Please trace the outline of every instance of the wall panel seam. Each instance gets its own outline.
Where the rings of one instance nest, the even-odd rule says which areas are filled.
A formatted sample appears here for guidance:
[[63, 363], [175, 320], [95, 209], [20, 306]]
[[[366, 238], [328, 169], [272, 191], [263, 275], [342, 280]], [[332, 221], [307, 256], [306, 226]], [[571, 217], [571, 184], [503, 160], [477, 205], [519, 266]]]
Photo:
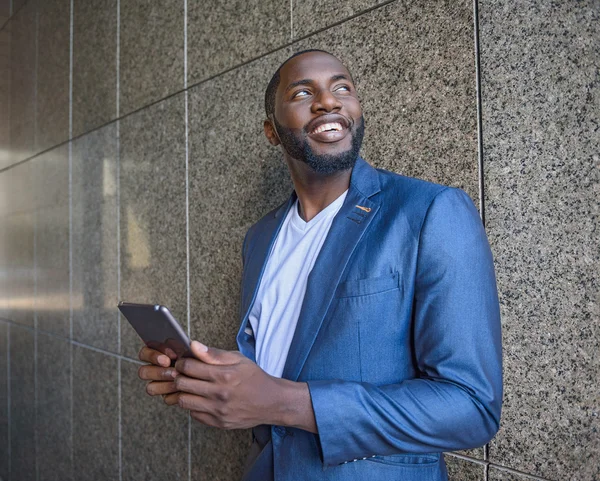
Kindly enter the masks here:
[[484, 467], [487, 473], [490, 467], [509, 473], [537, 481], [551, 481], [551, 480], [544, 478], [509, 467], [493, 463], [489, 461], [480, 459], [454, 452], [446, 452], [445, 455], [456, 458], [475, 464], [480, 465]]
[[[69, 336], [72, 341], [73, 338], [73, 227], [73, 169], [72, 140], [68, 145], [69, 185]], [[69, 139], [71, 139], [73, 132], [73, 56], [74, 0], [70, 0], [70, 11], [69, 28], [70, 28], [69, 51]], [[71, 479], [74, 480], [74, 432], [73, 413], [74, 409], [73, 390], [73, 345], [71, 341], [69, 345], [70, 381], [70, 467]]]
[[8, 441], [8, 475], [10, 480], [10, 478], [12, 459], [11, 426], [11, 366], [11, 359], [10, 355], [11, 349], [11, 326], [10, 324], [6, 326], [7, 328], [7, 413], [8, 427], [7, 431]]
[[[116, 5], [116, 105], [116, 179], [116, 217], [117, 269], [117, 297], [120, 302], [121, 296], [121, 246], [120, 211], [121, 207], [120, 188], [120, 172], [121, 166], [120, 143], [120, 38], [120, 0], [116, 0]], [[121, 316], [117, 309], [116, 315], [117, 317], [117, 349], [119, 356], [117, 360], [117, 422], [118, 428], [117, 432], [118, 440], [118, 475], [119, 481], [122, 481], [122, 389], [121, 366]]]
[[483, 140], [482, 115], [481, 77], [480, 52], [479, 27], [479, 9], [478, 0], [473, 0], [473, 14], [474, 36], [475, 69], [476, 93], [477, 131], [478, 170], [479, 198], [479, 206], [481, 218], [485, 228], [485, 203], [484, 180], [484, 163]]

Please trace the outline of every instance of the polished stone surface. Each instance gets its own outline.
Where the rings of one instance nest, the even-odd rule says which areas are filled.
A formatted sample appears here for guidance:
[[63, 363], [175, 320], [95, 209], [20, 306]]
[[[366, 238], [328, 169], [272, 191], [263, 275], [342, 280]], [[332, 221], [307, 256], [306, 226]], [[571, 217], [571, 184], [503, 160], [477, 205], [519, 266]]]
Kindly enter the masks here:
[[118, 218], [117, 193], [118, 176], [116, 124], [113, 123], [73, 141], [72, 156], [72, 276], [73, 338], [80, 342], [110, 351], [116, 352], [118, 344], [118, 311], [116, 307], [118, 302]]
[[36, 83], [36, 149], [40, 151], [54, 146], [68, 139], [69, 135], [69, 110], [70, 28], [70, 2], [63, 0], [44, 0], [38, 2], [38, 23]]
[[192, 464], [192, 480], [199, 480], [209, 479], [213, 481], [219, 481], [240, 480], [243, 473], [244, 462], [250, 449], [252, 435], [250, 430], [224, 430], [207, 426], [192, 419], [192, 440], [191, 444]]
[[[186, 242], [186, 222], [185, 111], [184, 94], [170, 98], [125, 118], [120, 125], [120, 225], [121, 285], [120, 300], [139, 303], [162, 304], [168, 306], [182, 326], [187, 331]], [[121, 345], [123, 354], [137, 359], [137, 352], [143, 343], [124, 318], [121, 323]]]
[[151, 0], [131, 0], [120, 4], [120, 116], [140, 108], [184, 88], [184, 2], [180, 0], [169, 0], [158, 2]]
[[26, 212], [10, 214], [1, 221], [5, 228], [2, 235], [5, 248], [5, 256], [3, 262], [7, 270], [8, 278], [6, 294], [7, 298], [4, 304], [3, 317], [18, 323], [33, 327], [34, 321], [35, 278], [34, 259], [34, 242], [35, 214]]
[[366, 160], [375, 166], [407, 175], [465, 189], [477, 205], [479, 199], [478, 178], [476, 113], [476, 92], [473, 53], [473, 17], [471, 1], [462, 0], [458, 2], [396, 2], [380, 8], [294, 44], [295, 51], [311, 48], [321, 48], [339, 56], [354, 78], [365, 118], [365, 137], [362, 152]]
[[67, 340], [37, 332], [37, 378], [36, 407], [36, 453], [39, 475], [39, 479], [54, 479], [65, 481], [72, 479], [72, 465], [71, 452], [72, 448], [71, 427], [71, 354], [71, 343]]
[[294, 38], [299, 38], [343, 20], [362, 11], [375, 6], [384, 2], [384, 0], [342, 0], [334, 3], [321, 0], [292, 0], [293, 34]]
[[0, 321], [0, 453], [6, 453], [0, 456], [0, 479], [8, 479], [9, 463], [8, 459], [9, 445], [9, 423], [8, 410], [9, 406], [8, 393], [9, 392], [8, 385], [9, 381], [8, 374], [9, 356], [8, 333], [9, 326], [7, 323]]
[[[270, 145], [264, 135], [262, 121], [265, 117], [262, 99], [264, 90], [273, 72], [288, 55], [287, 50], [267, 57], [191, 89], [189, 98], [190, 218], [190, 285], [192, 336], [209, 345], [227, 349], [236, 349], [235, 336], [239, 326], [239, 308], [242, 242], [247, 229], [267, 212], [286, 200], [292, 190], [289, 174], [278, 150]], [[244, 85], [243, 89], [230, 89], [231, 84]], [[214, 105], [225, 106], [218, 109]]]
[[139, 365], [123, 360], [121, 367], [122, 395], [121, 399], [122, 439], [122, 479], [130, 481], [146, 481], [183, 480], [188, 478], [188, 414], [179, 408], [165, 405], [161, 396], [151, 397], [145, 393], [145, 382], [139, 379], [138, 374]]
[[10, 100], [10, 164], [29, 157], [35, 153], [35, 117], [36, 113], [35, 94], [36, 46], [36, 10], [37, 0], [29, 0], [10, 20], [11, 45], [10, 50], [11, 75], [10, 82], [11, 93]]
[[275, 49], [291, 41], [290, 0], [235, 0], [226, 2], [211, 2], [209, 9], [204, 2], [188, 2], [188, 86], [211, 77]]
[[20, 481], [36, 481], [36, 457], [31, 455], [35, 452], [35, 369], [34, 334], [32, 330], [10, 325], [10, 375], [11, 405], [10, 415], [11, 421], [10, 435], [11, 451], [11, 467], [8, 480], [18, 479]]
[[118, 438], [119, 434], [118, 359], [84, 348], [73, 346], [73, 467], [77, 481], [119, 480], [119, 447]]
[[535, 478], [530, 477], [526, 475], [522, 475], [505, 471], [500, 470], [490, 465], [488, 476], [488, 481], [528, 481]]
[[116, 45], [117, 39], [117, 0], [103, 0], [92, 2], [84, 0], [74, 0], [73, 5], [73, 99], [73, 136], [77, 136], [109, 121], [116, 117], [117, 73]]
[[490, 462], [549, 479], [595, 479], [600, 477], [600, 419], [598, 395], [600, 336], [598, 331], [600, 271], [600, 237], [597, 225], [599, 172], [598, 125], [600, 86], [598, 79], [598, 48], [599, 22], [597, 2], [537, 2], [516, 1], [480, 2], [484, 150], [485, 168], [486, 224], [496, 262], [504, 336], [505, 391], [501, 430], [490, 446]]
[[13, 15], [25, 4], [30, 2], [33, 0], [12, 0], [12, 9]]
[[[1, 27], [0, 28], [0, 170], [11, 164], [10, 145], [10, 107], [11, 97], [10, 93], [11, 69], [11, 26]], [[4, 23], [0, 14], [0, 26]]]
[[445, 460], [447, 467], [449, 481], [487, 481], [485, 475], [485, 466], [483, 465], [470, 462], [450, 455], [445, 455]]
[[34, 180], [37, 207], [35, 217], [36, 227], [35, 232], [36, 278], [36, 298], [35, 302], [38, 328], [68, 338], [70, 334], [69, 305], [70, 282], [69, 237], [69, 165], [67, 144], [45, 153], [33, 160]]
[[1, 186], [5, 201], [2, 206], [2, 229], [3, 257], [1, 263], [6, 273], [3, 307], [0, 316], [31, 327], [34, 325], [34, 298], [35, 290], [34, 267], [34, 234], [35, 227], [33, 169], [31, 162], [25, 162], [0, 173]]

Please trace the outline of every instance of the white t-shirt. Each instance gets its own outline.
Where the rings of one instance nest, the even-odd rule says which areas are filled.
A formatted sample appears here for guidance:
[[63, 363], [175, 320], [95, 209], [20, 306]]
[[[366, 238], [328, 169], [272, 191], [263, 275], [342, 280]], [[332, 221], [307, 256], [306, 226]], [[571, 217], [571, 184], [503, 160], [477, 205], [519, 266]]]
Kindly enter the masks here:
[[343, 204], [348, 191], [345, 192], [307, 223], [298, 214], [298, 199], [287, 214], [269, 257], [249, 319], [255, 338], [255, 355], [257, 364], [270, 375], [281, 377], [295, 330], [306, 290], [308, 276], [313, 266], [331, 226], [333, 219]]

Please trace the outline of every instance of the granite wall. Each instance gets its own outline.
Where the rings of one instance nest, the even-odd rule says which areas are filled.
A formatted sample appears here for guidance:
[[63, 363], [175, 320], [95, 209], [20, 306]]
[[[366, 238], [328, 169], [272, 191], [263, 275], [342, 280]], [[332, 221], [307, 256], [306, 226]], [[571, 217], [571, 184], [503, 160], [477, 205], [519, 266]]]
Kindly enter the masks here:
[[146, 395], [137, 374], [139, 341], [114, 308], [119, 299], [167, 303], [192, 337], [223, 349], [236, 349], [241, 243], [247, 227], [288, 196], [291, 185], [279, 152], [267, 143], [262, 132], [264, 90], [272, 72], [291, 52], [321, 47], [338, 55], [355, 75], [368, 126], [362, 155], [376, 166], [466, 189], [479, 207], [495, 254], [504, 328], [505, 402], [501, 431], [487, 447], [447, 455], [451, 480], [600, 480], [598, 281], [598, 220], [600, 4], [595, 0], [549, 2], [544, 0], [437, 0], [429, 2], [358, 0], [262, 0], [195, 2], [188, 0], [0, 0], [0, 480], [238, 480], [250, 438], [250, 431], [221, 431], [190, 421], [188, 416]]

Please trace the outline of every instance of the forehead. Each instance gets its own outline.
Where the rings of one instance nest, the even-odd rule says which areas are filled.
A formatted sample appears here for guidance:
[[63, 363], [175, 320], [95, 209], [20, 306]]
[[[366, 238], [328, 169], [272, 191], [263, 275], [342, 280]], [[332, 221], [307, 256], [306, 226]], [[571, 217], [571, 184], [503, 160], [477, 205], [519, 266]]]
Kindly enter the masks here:
[[280, 86], [284, 89], [291, 83], [299, 80], [306, 79], [312, 80], [327, 79], [337, 74], [345, 74], [351, 77], [345, 66], [336, 58], [331, 55], [320, 52], [310, 52], [294, 58], [284, 65], [280, 72]]

